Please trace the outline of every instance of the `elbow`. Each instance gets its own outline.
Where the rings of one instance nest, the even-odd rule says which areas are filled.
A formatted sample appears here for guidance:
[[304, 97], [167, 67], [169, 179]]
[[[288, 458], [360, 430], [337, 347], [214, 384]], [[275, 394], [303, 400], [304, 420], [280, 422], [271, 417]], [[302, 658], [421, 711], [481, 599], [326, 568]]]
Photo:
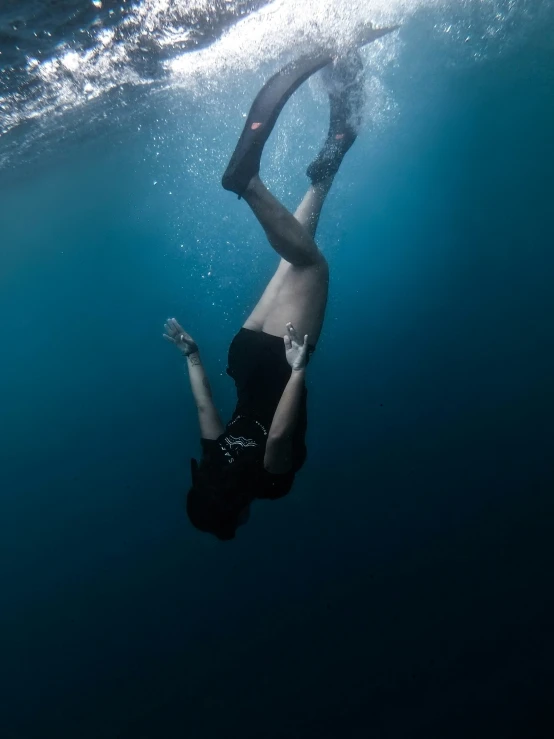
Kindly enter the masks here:
[[267, 446], [280, 445], [289, 441], [292, 436], [292, 432], [285, 429], [278, 429], [269, 431], [267, 442]]

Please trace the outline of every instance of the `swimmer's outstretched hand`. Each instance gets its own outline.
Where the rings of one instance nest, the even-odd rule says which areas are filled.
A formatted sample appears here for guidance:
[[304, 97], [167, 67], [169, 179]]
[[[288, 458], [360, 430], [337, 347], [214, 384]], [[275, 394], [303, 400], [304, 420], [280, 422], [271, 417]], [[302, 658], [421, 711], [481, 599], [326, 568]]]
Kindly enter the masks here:
[[293, 371], [297, 371], [305, 369], [308, 359], [308, 335], [304, 335], [304, 341], [301, 340], [291, 322], [287, 323], [287, 333], [284, 338], [286, 358]]
[[186, 357], [198, 352], [198, 346], [194, 340], [180, 325], [175, 318], [170, 318], [164, 326], [165, 332], [163, 335], [166, 340], [176, 345], [181, 352]]

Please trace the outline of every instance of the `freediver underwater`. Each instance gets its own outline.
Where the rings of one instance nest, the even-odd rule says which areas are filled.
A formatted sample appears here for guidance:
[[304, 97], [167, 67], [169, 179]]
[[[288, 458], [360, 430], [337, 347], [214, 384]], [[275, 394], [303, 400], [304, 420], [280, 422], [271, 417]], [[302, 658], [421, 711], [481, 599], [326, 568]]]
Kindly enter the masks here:
[[[323, 325], [328, 297], [329, 265], [315, 241], [321, 210], [343, 159], [358, 137], [364, 102], [364, 65], [358, 48], [397, 29], [367, 27], [360, 30], [357, 47], [337, 55], [327, 51], [305, 56], [285, 66], [265, 83], [251, 106], [244, 128], [222, 179], [222, 186], [245, 200], [263, 229], [270, 245], [280, 258], [278, 267], [254, 309], [232, 341], [229, 349], [227, 373], [235, 382], [237, 401], [231, 420], [224, 426], [212, 397], [209, 379], [196, 342], [174, 317], [166, 321], [164, 338], [177, 347], [185, 360], [200, 427], [202, 454], [201, 460], [191, 459], [192, 484], [187, 495], [186, 507], [189, 519], [197, 529], [213, 534], [220, 540], [233, 540], [238, 527], [248, 522], [252, 502], [257, 499], [277, 499], [287, 495], [306, 459], [307, 401], [306, 378], [308, 363], [315, 350]], [[301, 84], [322, 69], [329, 100], [330, 117], [328, 133], [321, 149], [305, 171], [311, 183], [293, 215], [266, 187], [258, 175], [263, 149], [287, 100]]]

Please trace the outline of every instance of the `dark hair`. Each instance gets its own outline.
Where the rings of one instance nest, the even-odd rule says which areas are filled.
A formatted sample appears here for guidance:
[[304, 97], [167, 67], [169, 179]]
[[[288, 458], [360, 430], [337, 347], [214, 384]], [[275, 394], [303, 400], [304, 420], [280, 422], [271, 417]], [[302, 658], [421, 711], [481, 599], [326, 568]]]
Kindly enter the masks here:
[[187, 495], [186, 506], [187, 514], [192, 524], [199, 530], [213, 534], [221, 540], [230, 540], [234, 538], [240, 514], [254, 498], [251, 465], [236, 463], [225, 468], [213, 468], [203, 462], [199, 466], [196, 460], [191, 460], [191, 467], [193, 484]]

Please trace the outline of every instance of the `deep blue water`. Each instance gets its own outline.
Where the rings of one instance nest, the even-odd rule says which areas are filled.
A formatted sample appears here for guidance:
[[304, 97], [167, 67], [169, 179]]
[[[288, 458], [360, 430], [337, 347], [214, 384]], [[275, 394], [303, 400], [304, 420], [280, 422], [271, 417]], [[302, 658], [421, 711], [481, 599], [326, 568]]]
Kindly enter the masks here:
[[[554, 265], [552, 204], [554, 193], [554, 63], [551, 25], [542, 26], [503, 54], [471, 66], [432, 65], [431, 51], [409, 45], [386, 77], [399, 107], [396, 118], [377, 132], [365, 132], [346, 160], [321, 218], [320, 242], [331, 265], [331, 298], [324, 331], [309, 372], [309, 456], [291, 494], [282, 501], [255, 503], [250, 521], [229, 544], [193, 530], [183, 513], [189, 458], [199, 452], [195, 410], [179, 360], [161, 338], [163, 321], [174, 314], [199, 339], [219, 406], [227, 417], [233, 409], [232, 381], [225, 375], [227, 346], [271, 274], [276, 260], [246, 205], [220, 189], [218, 178], [240, 129], [240, 118], [219, 131], [218, 121], [171, 90], [134, 119], [118, 120], [0, 174], [0, 318], [2, 329], [0, 380], [1, 695], [0, 736], [12, 739], [152, 739], [234, 737], [245, 739], [551, 737], [554, 724], [553, 551]], [[301, 90], [268, 149], [268, 181], [291, 208], [307, 183], [302, 172], [322, 139], [326, 109]], [[311, 122], [293, 137], [296, 116]], [[250, 100], [261, 78], [248, 80]], [[428, 57], [415, 76], [418, 53]]]

